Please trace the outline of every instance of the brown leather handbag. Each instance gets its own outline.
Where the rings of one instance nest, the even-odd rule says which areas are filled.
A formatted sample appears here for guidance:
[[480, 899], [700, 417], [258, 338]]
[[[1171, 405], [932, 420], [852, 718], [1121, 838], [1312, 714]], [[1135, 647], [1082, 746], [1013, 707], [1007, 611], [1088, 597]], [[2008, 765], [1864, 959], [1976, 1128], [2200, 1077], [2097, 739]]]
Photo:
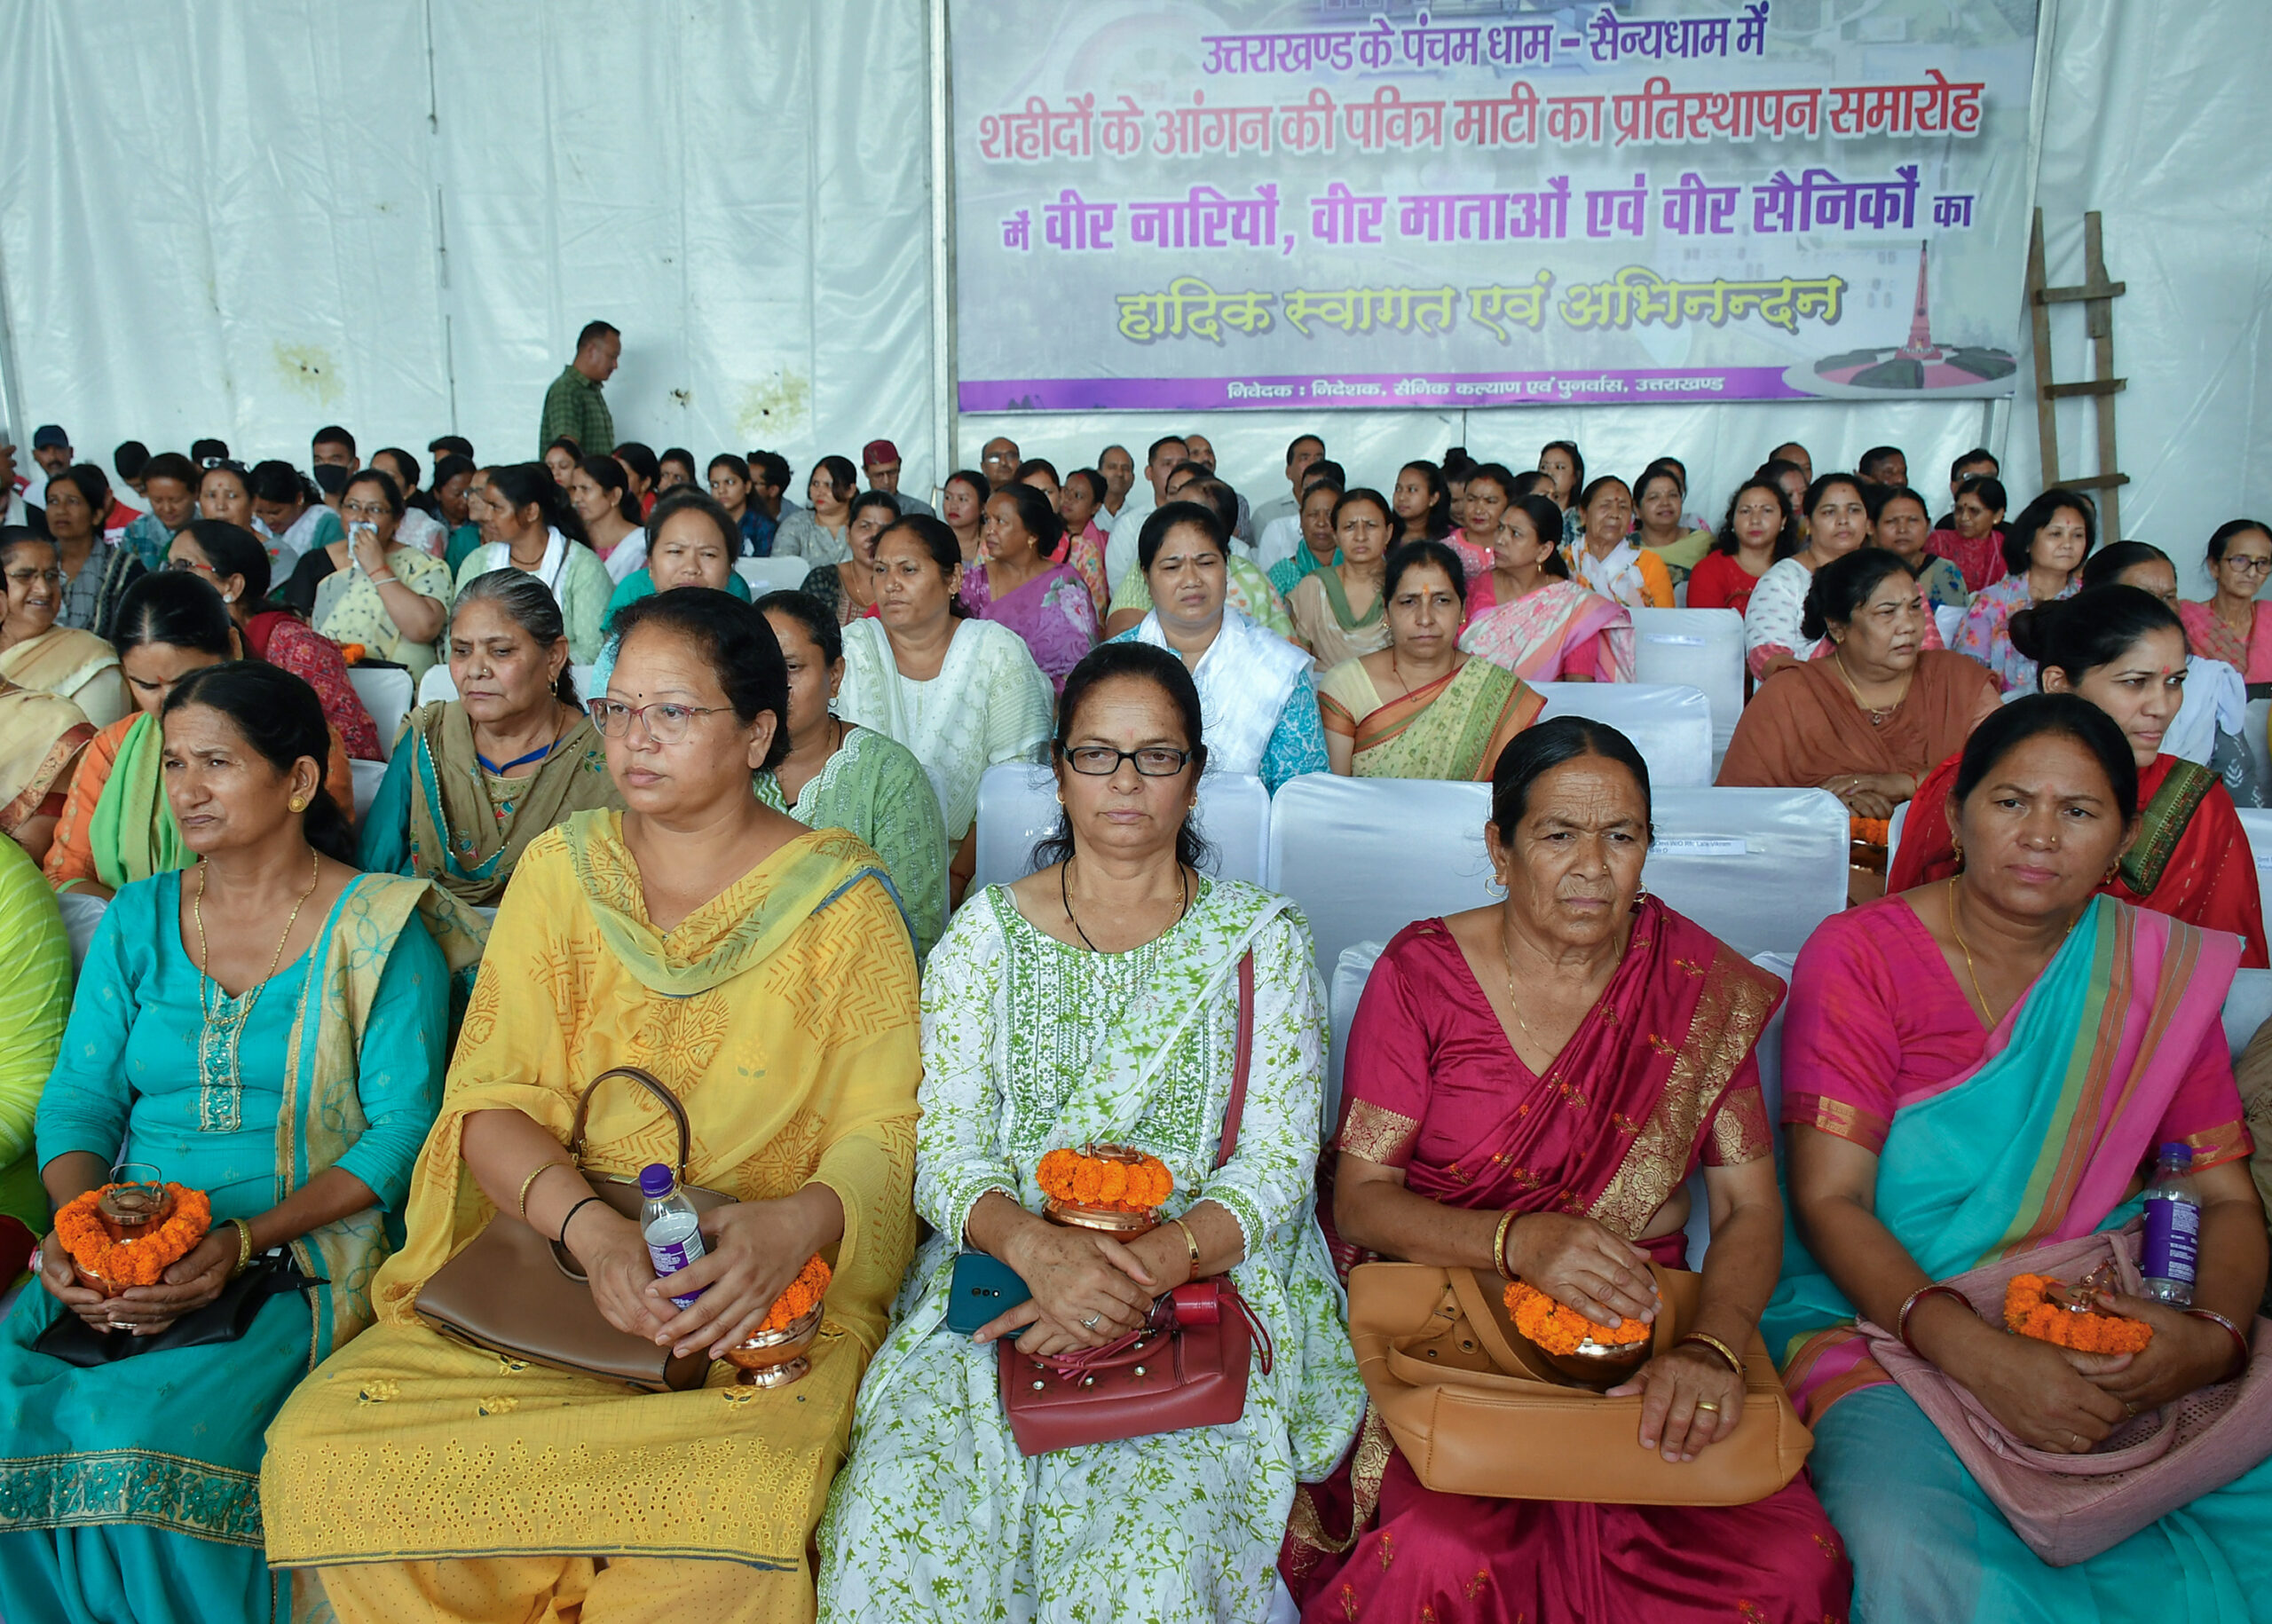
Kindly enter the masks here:
[[[711, 1362], [704, 1349], [681, 1358], [642, 1336], [619, 1330], [602, 1316], [580, 1264], [565, 1248], [509, 1212], [501, 1212], [424, 1284], [414, 1303], [415, 1313], [434, 1329], [454, 1340], [556, 1369], [624, 1383], [650, 1391], [682, 1391], [703, 1385]], [[595, 1077], [579, 1100], [567, 1149], [571, 1159], [597, 1196], [619, 1213], [636, 1220], [643, 1199], [635, 1179], [583, 1171], [584, 1135], [593, 1095], [607, 1080], [622, 1077], [644, 1088], [667, 1108], [678, 1131], [675, 1168], [682, 1191], [702, 1214], [735, 1202], [735, 1196], [685, 1181], [691, 1131], [684, 1108], [667, 1085], [643, 1069], [619, 1066]]]
[[[1812, 1435], [1798, 1418], [1756, 1331], [1744, 1352], [1745, 1404], [1736, 1431], [1682, 1464], [1637, 1443], [1643, 1396], [1610, 1398], [1574, 1384], [1548, 1367], [1512, 1327], [1498, 1279], [1469, 1270], [1374, 1262], [1354, 1268], [1348, 1281], [1351, 1334], [1367, 1392], [1416, 1477], [1432, 1491], [1492, 1497], [1642, 1505], [1733, 1505], [1755, 1502], [1779, 1490], [1800, 1470], [1812, 1447]], [[1698, 1312], [1701, 1275], [1653, 1266], [1663, 1305], [1654, 1325], [1654, 1353], [1668, 1352]]]
[[[1266, 1374], [1272, 1368], [1273, 1348], [1267, 1329], [1226, 1274], [1187, 1282], [1156, 1299], [1147, 1324], [1102, 1346], [1058, 1357], [1025, 1355], [1007, 1336], [997, 1342], [998, 1385], [1008, 1423], [1022, 1454], [1030, 1456], [1090, 1444], [1234, 1423], [1242, 1415], [1256, 1338]], [[1234, 1154], [1247, 1086], [1252, 1048], [1253, 961], [1250, 952], [1237, 966], [1238, 1018], [1235, 1071], [1215, 1166], [1224, 1166]]]

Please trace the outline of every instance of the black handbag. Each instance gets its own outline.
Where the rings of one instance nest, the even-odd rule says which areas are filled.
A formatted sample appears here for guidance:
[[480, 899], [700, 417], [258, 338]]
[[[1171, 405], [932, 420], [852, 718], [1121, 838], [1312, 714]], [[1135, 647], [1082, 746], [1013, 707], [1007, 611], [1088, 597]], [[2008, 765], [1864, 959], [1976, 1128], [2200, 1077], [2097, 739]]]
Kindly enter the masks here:
[[181, 1316], [158, 1334], [138, 1336], [126, 1330], [99, 1331], [67, 1311], [35, 1340], [34, 1350], [78, 1368], [91, 1368], [155, 1352], [241, 1340], [267, 1301], [272, 1297], [329, 1283], [304, 1273], [289, 1248], [280, 1248], [254, 1258], [241, 1273], [228, 1281], [214, 1302]]

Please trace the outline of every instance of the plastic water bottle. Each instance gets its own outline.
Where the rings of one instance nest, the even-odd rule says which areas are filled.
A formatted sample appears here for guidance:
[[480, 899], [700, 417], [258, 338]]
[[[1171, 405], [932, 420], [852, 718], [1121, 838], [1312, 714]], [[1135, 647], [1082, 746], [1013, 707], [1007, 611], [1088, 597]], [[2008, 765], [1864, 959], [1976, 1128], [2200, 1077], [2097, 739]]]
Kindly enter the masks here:
[[[670, 1166], [652, 1163], [643, 1169], [639, 1179], [643, 1197], [641, 1226], [657, 1278], [667, 1278], [703, 1257], [706, 1251], [697, 1211], [678, 1187]], [[691, 1306], [702, 1293], [698, 1290], [682, 1297], [674, 1296], [671, 1301], [682, 1310]]]
[[2189, 1175], [2191, 1151], [2181, 1142], [2160, 1145], [2156, 1176], [2142, 1194], [2144, 1203], [2144, 1231], [2141, 1265], [2144, 1297], [2181, 1309], [2191, 1305], [2197, 1275], [2200, 1202]]

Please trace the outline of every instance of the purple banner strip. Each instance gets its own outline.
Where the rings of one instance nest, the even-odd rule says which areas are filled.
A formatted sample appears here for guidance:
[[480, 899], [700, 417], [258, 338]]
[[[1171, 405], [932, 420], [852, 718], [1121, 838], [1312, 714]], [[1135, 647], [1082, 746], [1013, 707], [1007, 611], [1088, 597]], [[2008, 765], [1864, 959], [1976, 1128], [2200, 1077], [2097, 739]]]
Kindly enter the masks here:
[[958, 384], [958, 409], [966, 413], [1168, 410], [1380, 408], [1588, 404], [1668, 404], [1716, 400], [1769, 400], [1817, 398], [1787, 383], [1784, 368], [1770, 367], [1662, 370], [1397, 374], [1315, 374], [1228, 378], [966, 380]]

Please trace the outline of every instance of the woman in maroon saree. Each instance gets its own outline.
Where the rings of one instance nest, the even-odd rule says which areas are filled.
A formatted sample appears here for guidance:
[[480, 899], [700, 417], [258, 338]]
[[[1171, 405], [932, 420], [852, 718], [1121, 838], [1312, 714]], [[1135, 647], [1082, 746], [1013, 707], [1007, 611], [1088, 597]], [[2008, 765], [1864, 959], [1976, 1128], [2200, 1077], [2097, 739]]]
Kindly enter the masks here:
[[[1601, 724], [1568, 717], [1528, 729], [1500, 757], [1488, 841], [1506, 903], [1409, 926], [1392, 942], [1371, 975], [1352, 1034], [1334, 1169], [1320, 1206], [1341, 1273], [1373, 1256], [1518, 1275], [1599, 1322], [1654, 1314], [1646, 1262], [1683, 1265], [1689, 1174], [1704, 1167], [1714, 1229], [1695, 1332], [1618, 1391], [1647, 1393], [1638, 1446], [1688, 1460], [1734, 1430], [1743, 1386], [1711, 1342], [1743, 1349], [1776, 1279], [1783, 1223], [1753, 1046], [1784, 996], [1781, 983], [1645, 892], [1639, 880], [1649, 831], [1646, 770], [1625, 737]], [[1309, 1624], [1350, 1620], [1843, 1620], [1851, 1576], [1842, 1547], [1803, 1475], [1768, 1499], [1740, 1507], [1633, 1506], [1461, 1496], [1425, 1489], [1369, 1411], [1342, 1473], [1298, 1491], [1281, 1568]]]

